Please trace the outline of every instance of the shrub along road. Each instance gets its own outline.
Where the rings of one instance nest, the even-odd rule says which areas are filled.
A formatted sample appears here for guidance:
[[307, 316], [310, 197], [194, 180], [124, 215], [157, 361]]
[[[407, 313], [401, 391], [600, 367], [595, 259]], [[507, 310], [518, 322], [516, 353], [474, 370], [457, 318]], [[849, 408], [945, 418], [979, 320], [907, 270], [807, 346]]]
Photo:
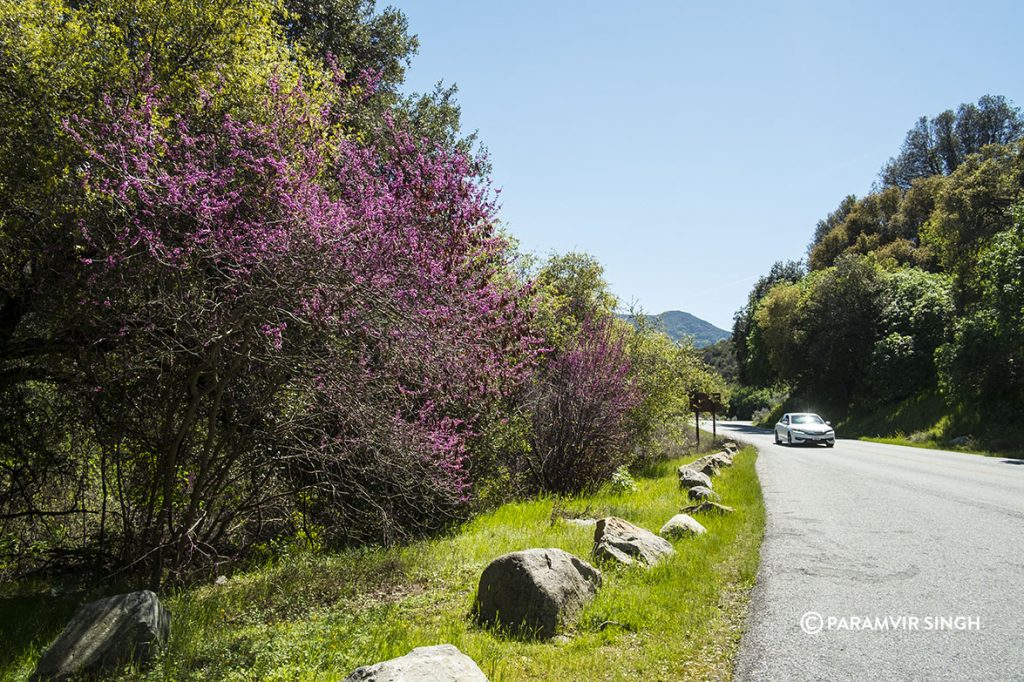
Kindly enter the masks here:
[[1019, 639], [1024, 623], [1021, 601], [1024, 590], [1024, 462], [858, 441], [838, 440], [834, 449], [774, 445], [770, 431], [752, 428], [748, 423], [719, 424], [719, 433], [744, 439], [760, 448], [757, 465], [766, 503], [767, 524], [759, 573], [736, 672], [738, 679], [1021, 679], [1024, 675], [1024, 658]]

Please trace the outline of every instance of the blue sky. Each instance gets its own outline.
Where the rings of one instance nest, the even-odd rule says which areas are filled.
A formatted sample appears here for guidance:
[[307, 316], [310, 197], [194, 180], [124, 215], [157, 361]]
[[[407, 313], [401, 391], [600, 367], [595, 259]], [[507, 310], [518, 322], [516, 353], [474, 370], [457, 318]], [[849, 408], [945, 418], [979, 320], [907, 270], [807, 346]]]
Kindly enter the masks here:
[[1021, 41], [1024, 36], [1024, 2], [826, 2], [604, 1], [380, 0], [403, 11], [422, 45], [407, 76], [406, 91], [429, 91], [438, 80], [457, 84], [465, 129], [478, 131], [491, 156], [505, 223], [526, 249], [540, 253], [581, 249], [600, 259], [613, 290], [624, 302], [634, 301], [650, 312], [683, 309], [727, 329], [755, 280], [777, 260], [802, 258], [815, 224], [848, 193], [865, 194], [916, 119], [989, 94], [1001, 94], [1024, 106]]

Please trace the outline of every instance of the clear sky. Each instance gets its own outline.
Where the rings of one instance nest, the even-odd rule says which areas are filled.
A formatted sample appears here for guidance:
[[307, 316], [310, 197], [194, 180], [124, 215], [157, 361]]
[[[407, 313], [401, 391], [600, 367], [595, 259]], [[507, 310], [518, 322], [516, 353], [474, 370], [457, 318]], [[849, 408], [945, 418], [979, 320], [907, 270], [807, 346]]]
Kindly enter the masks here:
[[777, 260], [802, 258], [815, 224], [850, 193], [864, 195], [917, 118], [998, 93], [1024, 106], [1024, 2], [943, 2], [721, 2], [714, 0], [649, 0], [626, 2], [547, 0], [377, 0], [403, 10], [422, 45], [407, 77], [407, 91], [429, 91], [437, 80], [458, 84], [465, 130], [476, 130], [492, 155], [494, 185], [501, 188], [501, 217], [526, 249], [537, 252], [583, 250], [598, 257], [615, 294], [653, 313], [679, 308], [727, 329], [755, 280]]

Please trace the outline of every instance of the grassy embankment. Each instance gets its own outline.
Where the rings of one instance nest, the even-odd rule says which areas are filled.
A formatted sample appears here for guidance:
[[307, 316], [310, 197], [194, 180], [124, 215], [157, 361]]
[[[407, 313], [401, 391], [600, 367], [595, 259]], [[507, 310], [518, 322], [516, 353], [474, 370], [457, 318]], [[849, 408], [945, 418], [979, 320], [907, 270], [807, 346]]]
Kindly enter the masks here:
[[[1024, 458], [1024, 429], [1006, 418], [951, 409], [939, 395], [932, 392], [908, 398], [895, 404], [867, 409], [863, 408], [851, 410], [848, 415], [819, 411], [825, 418], [835, 421], [838, 436], [890, 444], [960, 452], [997, 457]], [[785, 411], [816, 410], [786, 403], [778, 406], [756, 425], [771, 428]]]
[[[604, 585], [574, 630], [551, 642], [528, 642], [499, 637], [474, 625], [468, 617], [479, 575], [488, 562], [506, 552], [532, 547], [558, 547], [589, 559], [594, 529], [552, 520], [553, 498], [507, 504], [470, 522], [450, 536], [398, 548], [323, 554], [302, 553], [232, 577], [225, 586], [206, 585], [169, 596], [165, 601], [174, 618], [171, 646], [153, 670], [143, 675], [127, 672], [120, 679], [171, 680], [340, 680], [358, 666], [405, 654], [414, 647], [450, 642], [476, 660], [490, 680], [705, 680], [730, 678], [759, 557], [764, 520], [761, 490], [754, 470], [755, 450], [747, 447], [714, 482], [723, 502], [737, 509], [733, 516], [699, 516], [708, 534], [675, 542], [678, 555], [650, 570], [604, 566]], [[693, 456], [662, 464], [650, 477], [639, 478], [636, 492], [616, 494], [609, 491], [560, 502], [559, 509], [591, 516], [616, 515], [655, 531], [688, 502], [677, 486], [675, 467]], [[0, 657], [0, 676], [25, 679], [40, 649], [66, 615], [41, 619], [33, 642], [20, 627], [22, 647]]]

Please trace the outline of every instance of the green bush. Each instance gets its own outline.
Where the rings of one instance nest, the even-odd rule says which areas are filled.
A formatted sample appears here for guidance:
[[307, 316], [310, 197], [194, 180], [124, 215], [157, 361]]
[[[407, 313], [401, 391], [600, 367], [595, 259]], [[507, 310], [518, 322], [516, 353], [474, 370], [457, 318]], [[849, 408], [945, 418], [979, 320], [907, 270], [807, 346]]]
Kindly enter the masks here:
[[611, 480], [611, 491], [618, 494], [631, 493], [637, 491], [637, 483], [626, 466], [620, 466], [613, 474]]
[[733, 389], [730, 402], [730, 414], [736, 419], [757, 421], [757, 415], [770, 413], [773, 408], [783, 402], [787, 398], [787, 393], [784, 389], [777, 387], [764, 388], [748, 387], [738, 387]]

